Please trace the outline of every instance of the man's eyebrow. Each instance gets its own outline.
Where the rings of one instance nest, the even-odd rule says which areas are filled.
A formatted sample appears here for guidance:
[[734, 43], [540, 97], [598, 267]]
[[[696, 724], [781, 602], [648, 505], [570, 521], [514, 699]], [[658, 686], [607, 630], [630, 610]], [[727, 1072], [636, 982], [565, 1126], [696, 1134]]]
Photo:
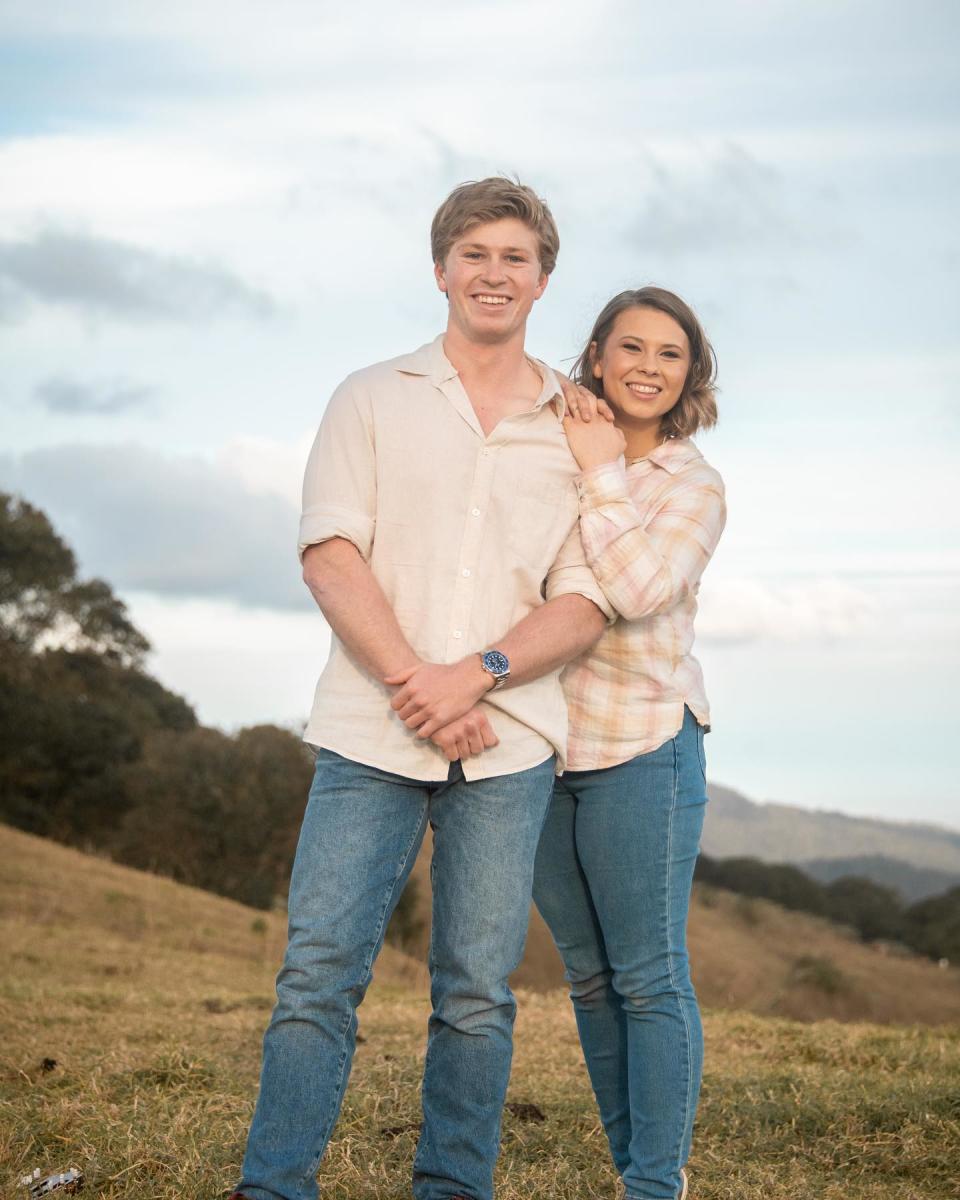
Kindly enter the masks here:
[[[462, 242], [460, 244], [462, 249], [476, 249], [487, 250], [492, 249], [487, 244], [476, 242]], [[533, 253], [529, 247], [519, 247], [508, 246], [501, 248], [504, 253]]]

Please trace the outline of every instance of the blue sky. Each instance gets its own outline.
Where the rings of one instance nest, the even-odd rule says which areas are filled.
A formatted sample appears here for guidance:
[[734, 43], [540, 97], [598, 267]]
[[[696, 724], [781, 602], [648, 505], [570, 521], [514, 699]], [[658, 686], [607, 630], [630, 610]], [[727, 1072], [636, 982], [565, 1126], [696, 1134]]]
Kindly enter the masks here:
[[548, 198], [561, 227], [560, 263], [530, 324], [530, 349], [560, 365], [576, 354], [598, 308], [618, 289], [655, 281], [680, 292], [698, 308], [720, 355], [721, 425], [700, 444], [727, 480], [731, 519], [703, 588], [698, 644], [716, 717], [708, 747], [712, 777], [758, 798], [958, 826], [953, 703], [958, 670], [960, 309], [960, 92], [954, 67], [960, 12], [954, 4], [730, 2], [722, 4], [372, 3], [354, 9], [306, 3], [87, 3], [0, 10], [0, 484], [43, 506], [77, 549], [84, 569], [113, 581], [155, 644], [154, 670], [218, 725], [304, 720], [328, 638], [299, 581], [292, 548], [302, 461], [331, 389], [351, 368], [419, 346], [439, 330], [445, 314], [431, 277], [427, 232], [434, 208], [454, 184], [497, 171], [516, 172]]

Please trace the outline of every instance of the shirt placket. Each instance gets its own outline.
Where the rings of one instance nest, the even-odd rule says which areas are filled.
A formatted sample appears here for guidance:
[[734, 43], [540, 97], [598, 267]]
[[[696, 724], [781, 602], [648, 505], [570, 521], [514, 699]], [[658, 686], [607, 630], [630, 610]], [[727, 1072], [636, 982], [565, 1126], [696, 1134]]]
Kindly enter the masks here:
[[446, 661], [451, 662], [463, 657], [470, 632], [473, 607], [479, 575], [478, 568], [484, 533], [489, 517], [490, 503], [496, 471], [499, 446], [486, 441], [478, 446], [473, 476], [468, 497], [466, 517], [459, 555], [447, 638]]

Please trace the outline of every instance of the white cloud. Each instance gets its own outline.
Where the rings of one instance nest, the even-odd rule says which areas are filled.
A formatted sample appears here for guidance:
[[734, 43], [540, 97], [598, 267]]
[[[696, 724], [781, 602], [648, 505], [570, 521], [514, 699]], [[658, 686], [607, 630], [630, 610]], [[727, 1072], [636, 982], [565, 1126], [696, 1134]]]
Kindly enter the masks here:
[[760, 640], [820, 640], [873, 635], [881, 629], [882, 609], [878, 598], [865, 588], [834, 577], [776, 584], [753, 578], [721, 578], [715, 582], [705, 581], [701, 593], [697, 629], [698, 640], [708, 642], [736, 642]]

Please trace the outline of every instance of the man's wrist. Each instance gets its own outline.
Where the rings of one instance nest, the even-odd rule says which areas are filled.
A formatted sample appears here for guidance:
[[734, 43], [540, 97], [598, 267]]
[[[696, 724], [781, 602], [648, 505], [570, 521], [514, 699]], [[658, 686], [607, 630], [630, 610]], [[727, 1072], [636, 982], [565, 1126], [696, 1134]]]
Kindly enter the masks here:
[[481, 670], [493, 680], [488, 690], [492, 691], [504, 687], [510, 677], [510, 664], [509, 660], [502, 650], [492, 648], [480, 653]]

